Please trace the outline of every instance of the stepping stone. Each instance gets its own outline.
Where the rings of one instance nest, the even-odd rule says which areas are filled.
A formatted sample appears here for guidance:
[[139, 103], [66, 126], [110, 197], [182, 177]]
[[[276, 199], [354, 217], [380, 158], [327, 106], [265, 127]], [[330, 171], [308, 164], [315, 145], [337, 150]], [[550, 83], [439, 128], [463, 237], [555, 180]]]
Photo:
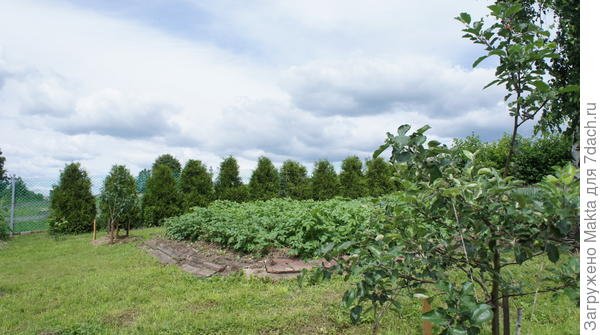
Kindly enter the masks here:
[[305, 269], [309, 270], [313, 267], [310, 264], [300, 260], [284, 259], [280, 258], [278, 259], [273, 259], [267, 262], [266, 267], [266, 271], [269, 273], [279, 274], [294, 273], [298, 273]]
[[160, 250], [149, 248], [148, 247], [148, 252], [158, 259], [159, 262], [163, 264], [177, 264], [177, 261], [171, 257]]
[[197, 276], [200, 277], [208, 277], [213, 275], [218, 272], [217, 271], [210, 269], [202, 267], [199, 267], [193, 266], [187, 263], [185, 263], [180, 265], [181, 269], [184, 271]]

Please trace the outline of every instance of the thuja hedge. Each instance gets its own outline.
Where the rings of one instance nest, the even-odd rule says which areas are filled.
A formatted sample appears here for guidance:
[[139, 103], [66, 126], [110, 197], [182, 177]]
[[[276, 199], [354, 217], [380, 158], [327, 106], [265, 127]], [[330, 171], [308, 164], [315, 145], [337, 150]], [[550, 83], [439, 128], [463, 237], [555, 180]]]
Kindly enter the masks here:
[[365, 198], [354, 200], [333, 199], [325, 201], [278, 199], [241, 203], [226, 201], [217, 201], [205, 208], [197, 207], [192, 212], [176, 217], [170, 218], [165, 221], [167, 236], [177, 240], [203, 240], [216, 243], [244, 253], [265, 253], [274, 248], [289, 248], [289, 254], [304, 257], [314, 257], [322, 246], [330, 242], [339, 243], [348, 240], [348, 237], [368, 228], [369, 218], [380, 210], [377, 200]]

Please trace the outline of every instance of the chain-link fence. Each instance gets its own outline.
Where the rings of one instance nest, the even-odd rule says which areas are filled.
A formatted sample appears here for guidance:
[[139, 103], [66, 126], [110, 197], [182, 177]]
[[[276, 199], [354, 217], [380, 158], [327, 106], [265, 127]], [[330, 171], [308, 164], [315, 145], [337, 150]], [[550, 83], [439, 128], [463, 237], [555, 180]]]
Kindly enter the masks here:
[[[0, 224], [6, 224], [12, 234], [19, 234], [29, 232], [44, 231], [48, 229], [50, 213], [50, 191], [53, 185], [58, 182], [44, 178], [24, 178], [14, 175], [9, 175], [7, 179], [0, 182], [0, 218], [5, 217], [5, 222], [0, 222]], [[93, 195], [98, 195], [104, 177], [91, 177]]]

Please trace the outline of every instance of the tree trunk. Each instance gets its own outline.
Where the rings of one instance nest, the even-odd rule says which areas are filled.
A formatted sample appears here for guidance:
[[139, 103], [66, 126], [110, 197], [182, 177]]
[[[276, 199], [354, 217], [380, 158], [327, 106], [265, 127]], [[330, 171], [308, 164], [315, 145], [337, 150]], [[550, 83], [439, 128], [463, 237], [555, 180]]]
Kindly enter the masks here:
[[505, 291], [504, 290], [502, 299], [503, 321], [503, 335], [510, 335], [510, 314], [509, 297], [506, 295], [509, 294]]
[[519, 117], [517, 113], [514, 117], [513, 124], [513, 128], [510, 145], [509, 150], [505, 164], [503, 174], [504, 177], [508, 176], [510, 172], [510, 164], [515, 151], [516, 139], [518, 131], [519, 123], [518, 125]]
[[499, 252], [496, 245], [496, 241], [492, 240], [490, 243], [490, 248], [493, 253], [493, 263], [492, 284], [492, 288], [491, 295], [493, 316], [492, 321], [492, 335], [500, 335], [500, 323], [499, 316], [500, 312], [499, 307], [500, 301], [499, 303], [500, 269], [500, 257]]

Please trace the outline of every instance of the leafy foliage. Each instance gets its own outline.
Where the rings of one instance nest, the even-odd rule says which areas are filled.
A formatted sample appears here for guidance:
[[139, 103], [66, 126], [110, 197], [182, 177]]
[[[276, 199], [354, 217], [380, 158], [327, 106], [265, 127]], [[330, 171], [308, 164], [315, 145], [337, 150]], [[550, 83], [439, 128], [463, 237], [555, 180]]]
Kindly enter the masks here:
[[[512, 176], [529, 184], [540, 182], [545, 176], [553, 173], [553, 168], [559, 166], [563, 166], [571, 161], [570, 145], [570, 141], [565, 135], [549, 135], [539, 138], [533, 138], [517, 137], [515, 153], [510, 171]], [[455, 139], [452, 149], [452, 154], [454, 158], [466, 164], [466, 158], [463, 154], [464, 150], [475, 153], [477, 153], [474, 163], [476, 167], [491, 167], [497, 169], [501, 169], [510, 147], [510, 138], [506, 134], [499, 140], [494, 142], [484, 143], [474, 134], [463, 139]]]
[[114, 165], [109, 174], [105, 179], [101, 194], [99, 207], [100, 211], [99, 219], [100, 223], [106, 225], [112, 240], [115, 238], [115, 234], [121, 227], [125, 228], [128, 236], [130, 228], [136, 226], [141, 220], [141, 212], [136, 191], [136, 181], [127, 168], [122, 165]]
[[283, 163], [279, 173], [280, 177], [280, 188], [281, 196], [299, 200], [311, 199], [312, 195], [309, 178], [307, 176], [307, 170], [303, 165], [298, 162], [290, 160], [288, 160]]
[[236, 159], [230, 155], [221, 162], [218, 176], [215, 185], [215, 191], [217, 199], [241, 202], [246, 201], [248, 197], [248, 190], [242, 182], [239, 173], [239, 166]]
[[375, 197], [390, 193], [396, 190], [396, 185], [394, 184], [393, 177], [394, 170], [393, 166], [380, 157], [379, 157], [366, 161], [366, 168], [365, 177], [369, 195]]
[[367, 191], [366, 188], [366, 180], [363, 171], [362, 161], [356, 156], [351, 156], [343, 160], [341, 172], [339, 176], [340, 184], [340, 193], [342, 196], [355, 199], [361, 197], [366, 196]]
[[173, 156], [169, 154], [164, 154], [157, 157], [157, 158], [153, 164], [152, 169], [153, 170], [159, 165], [164, 165], [168, 167], [172, 172], [173, 176], [176, 180], [178, 179], [181, 173], [181, 165], [179, 161]]
[[208, 171], [205, 165], [200, 160], [189, 160], [186, 164], [182, 172], [179, 184], [183, 199], [183, 209], [187, 211], [190, 207], [199, 206], [206, 207], [214, 198], [214, 191], [211, 174]]
[[275, 197], [279, 195], [279, 186], [280, 188], [279, 173], [269, 158], [265, 157], [259, 157], [257, 167], [253, 172], [250, 181], [248, 185], [250, 198], [254, 200], [267, 200]]
[[[452, 153], [436, 143], [429, 142], [425, 149], [424, 127], [407, 137], [408, 126], [401, 126], [397, 136], [389, 135], [385, 145], [374, 154], [382, 153], [388, 145], [392, 147], [392, 161], [397, 164], [410, 166], [412, 177], [402, 181], [403, 191], [385, 200], [386, 209], [384, 214], [374, 215], [369, 225], [346, 242], [327, 246], [323, 251], [327, 257], [338, 261], [335, 267], [314, 272], [311, 279], [317, 280], [330, 277], [332, 273], [358, 276], [357, 285], [345, 293], [344, 300], [353, 321], [358, 322], [362, 314], [372, 310], [375, 333], [383, 316], [388, 310], [401, 311], [399, 294], [414, 294], [419, 298], [442, 297], [440, 307], [423, 316], [437, 325], [443, 334], [478, 334], [484, 323], [491, 319], [494, 335], [499, 332], [499, 305], [502, 298], [554, 291], [575, 292], [578, 279], [577, 267], [571, 265], [578, 260], [567, 251], [578, 246], [578, 241], [570, 234], [578, 224], [578, 188], [577, 171], [570, 165], [547, 177], [539, 184], [537, 192], [522, 192], [522, 182], [510, 177], [503, 177], [493, 168], [475, 168], [476, 155], [467, 151], [463, 152], [465, 161], [452, 160]], [[570, 259], [560, 275], [550, 276], [536, 288], [527, 287], [526, 283], [510, 277], [510, 268], [519, 266], [530, 259], [544, 255], [552, 262], [559, 262], [561, 253]], [[450, 276], [455, 271], [463, 272], [463, 277]]]
[[82, 169], [79, 163], [67, 164], [60, 175], [59, 183], [52, 188], [50, 195], [50, 202], [51, 216], [48, 230], [52, 233], [62, 234], [67, 233], [79, 233], [91, 231], [94, 219], [96, 215], [96, 206], [95, 199], [91, 191], [91, 182], [86, 171]]
[[142, 203], [143, 222], [148, 226], [155, 226], [160, 225], [165, 218], [177, 215], [181, 213], [181, 196], [172, 170], [166, 164], [158, 164], [152, 171], [150, 178], [148, 179], [146, 192], [143, 194]]
[[264, 253], [273, 248], [290, 248], [290, 254], [305, 257], [313, 257], [325, 243], [340, 243], [347, 240], [358, 231], [365, 229], [369, 218], [378, 207], [367, 200], [344, 201], [336, 199], [320, 202], [309, 200], [302, 201], [287, 199], [270, 199], [272, 200], [241, 203], [225, 201], [216, 201], [206, 208], [196, 208], [190, 213], [177, 217], [167, 219], [165, 223], [168, 237], [179, 240], [194, 240], [201, 239], [217, 243], [239, 251], [250, 253]]
[[330, 199], [339, 194], [339, 180], [332, 164], [326, 160], [316, 161], [311, 180], [311, 185], [313, 197], [314, 200], [325, 200]]

